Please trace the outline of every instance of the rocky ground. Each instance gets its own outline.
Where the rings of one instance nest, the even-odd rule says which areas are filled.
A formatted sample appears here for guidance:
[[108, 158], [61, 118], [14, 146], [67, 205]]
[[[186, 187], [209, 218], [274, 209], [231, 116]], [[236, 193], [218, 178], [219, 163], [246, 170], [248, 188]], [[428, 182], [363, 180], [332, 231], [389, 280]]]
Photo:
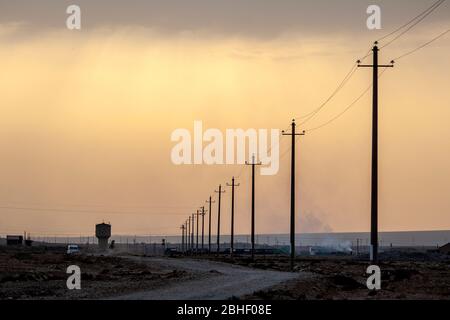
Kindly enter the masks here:
[[[182, 280], [190, 280], [205, 276], [200, 273], [193, 272], [142, 262], [137, 262], [132, 259], [122, 257], [83, 255], [66, 255], [63, 250], [51, 249], [44, 251], [43, 249], [29, 248], [12, 249], [5, 247], [0, 247], [0, 299], [94, 299], [135, 292], [141, 290], [149, 290]], [[78, 265], [82, 270], [81, 276], [82, 290], [68, 290], [66, 284], [67, 277], [66, 268], [70, 265]]]
[[[450, 299], [450, 256], [446, 256], [422, 251], [389, 251], [381, 255], [379, 264], [382, 274], [381, 291], [369, 291], [366, 286], [366, 270], [369, 265], [367, 257], [343, 256], [315, 257], [299, 257], [295, 262], [294, 273], [286, 273], [291, 270], [288, 257], [280, 255], [257, 256], [254, 261], [245, 256], [231, 258], [227, 255], [206, 255], [185, 257], [179, 256], [171, 258], [154, 258], [135, 256], [66, 255], [63, 248], [10, 248], [0, 245], [0, 299], [87, 299], [110, 298], [139, 299], [226, 299], [231, 297], [235, 299], [284, 299], [294, 300], [345, 299]], [[67, 275], [66, 268], [70, 265], [78, 265], [82, 271], [82, 290], [68, 290], [66, 286]], [[191, 287], [204, 288], [200, 291], [192, 292]]]
[[[266, 290], [261, 290], [242, 298], [247, 299], [297, 299], [301, 300], [336, 299], [450, 299], [450, 257], [420, 252], [387, 252], [380, 256], [382, 262], [378, 264], [381, 270], [381, 291], [371, 291], [367, 289], [366, 282], [368, 275], [365, 271], [370, 264], [365, 259], [348, 256], [320, 257], [304, 257], [296, 260], [294, 270], [301, 273], [306, 271], [314, 276], [310, 277], [302, 277], [276, 286]], [[283, 271], [290, 270], [289, 260], [284, 256], [268, 257], [257, 257], [254, 262], [247, 258], [212, 257], [212, 259], [258, 268]]]
[[243, 296], [262, 290], [270, 288], [281, 283], [288, 282], [301, 277], [306, 278], [311, 277], [308, 272], [297, 273], [258, 269], [205, 259], [199, 259], [195, 257], [181, 257], [177, 258], [157, 257], [132, 257], [134, 259], [164, 266], [170, 269], [180, 269], [189, 272], [199, 272], [203, 275], [197, 279], [186, 281], [180, 281], [176, 283], [169, 283], [163, 287], [150, 290], [145, 290], [119, 296], [111, 297], [112, 299], [127, 300], [217, 300], [237, 299]]

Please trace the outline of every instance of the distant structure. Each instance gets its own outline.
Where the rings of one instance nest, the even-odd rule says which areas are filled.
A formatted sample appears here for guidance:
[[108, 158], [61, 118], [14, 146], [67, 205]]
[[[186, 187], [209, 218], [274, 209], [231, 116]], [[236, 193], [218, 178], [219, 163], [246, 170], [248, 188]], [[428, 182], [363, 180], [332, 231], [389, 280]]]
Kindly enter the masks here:
[[106, 223], [96, 224], [96, 236], [98, 239], [99, 249], [102, 251], [106, 251], [108, 247], [108, 240], [111, 236], [111, 225]]
[[22, 245], [23, 243], [23, 236], [19, 235], [7, 235], [6, 240], [7, 245]]
[[438, 251], [443, 254], [447, 254], [450, 255], [450, 243], [448, 243], [438, 248]]

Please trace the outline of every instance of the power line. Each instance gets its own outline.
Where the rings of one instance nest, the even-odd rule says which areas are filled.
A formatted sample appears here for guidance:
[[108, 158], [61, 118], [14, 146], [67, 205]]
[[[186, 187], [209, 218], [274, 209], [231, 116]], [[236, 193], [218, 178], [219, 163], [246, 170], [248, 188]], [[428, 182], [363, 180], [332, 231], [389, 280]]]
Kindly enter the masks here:
[[361, 62], [364, 60], [372, 54], [372, 48], [369, 48], [365, 55], [359, 59], [357, 60]]
[[[356, 70], [356, 65], [355, 63], [338, 86], [326, 100], [316, 109], [304, 116], [299, 117], [302, 118], [306, 118], [301, 124], [307, 123], [309, 121], [338, 93], [352, 77]], [[446, 0], [441, 0], [437, 2], [423, 13], [415, 18], [410, 22], [386, 36], [381, 39], [383, 39], [390, 35], [394, 34], [414, 21], [414, 23], [381, 48], [388, 46], [423, 20], [444, 2]], [[353, 101], [342, 111], [331, 119], [320, 125], [307, 130], [309, 132], [317, 130], [324, 127], [338, 119], [343, 115], [361, 99], [365, 95], [369, 92], [373, 84], [379, 78], [383, 75], [386, 70], [385, 67], [369, 87], [368, 87]], [[393, 60], [398, 60], [415, 52], [435, 41], [450, 32], [450, 29], [445, 31], [429, 41], [414, 49], [398, 57]], [[369, 56], [371, 54], [368, 53], [360, 59], [358, 63]], [[284, 157], [289, 151], [289, 147], [281, 156], [280, 159]], [[296, 141], [295, 137], [293, 137], [292, 142], [294, 148]], [[253, 239], [254, 229], [253, 220], [252, 223], [252, 237]], [[243, 171], [242, 167], [237, 176], [240, 177]], [[253, 202], [252, 205], [252, 220], [254, 216], [253, 209]], [[252, 254], [253, 252], [254, 245], [252, 239]], [[254, 187], [254, 181], [252, 181], [252, 190]], [[378, 66], [382, 68], [386, 66]], [[219, 240], [218, 242], [218, 249], [219, 247]], [[268, 149], [271, 150], [272, 146]], [[279, 148], [279, 142], [277, 146]]]
[[397, 61], [400, 60], [400, 59], [410, 55], [423, 48], [435, 41], [447, 34], [449, 31], [450, 33], [450, 29], [447, 29], [447, 30], [443, 32], [437, 36], [433, 38], [427, 42], [419, 46], [414, 49], [399, 56], [393, 59], [393, 61]]
[[[371, 90], [372, 86], [372, 84], [369, 86], [354, 100], [341, 112], [329, 120], [322, 124], [312, 128], [304, 130], [308, 133], [322, 128], [333, 122], [339, 118], [343, 115], [361, 99], [365, 95]], [[380, 73], [379, 77], [383, 76], [382, 75], [386, 70], [387, 69], [383, 69]]]
[[[59, 203], [55, 203], [49, 204], [51, 203], [33, 202], [27, 202], [27, 203], [15, 201], [2, 200], [0, 202], [5, 203], [9, 205], [26, 206], [41, 206], [64, 207], [83, 207], [88, 208], [86, 207], [106, 208], [110, 207], [123, 208], [130, 208], [153, 209], [184, 209], [195, 208], [195, 205], [177, 206], [169, 206], [147, 205], [124, 205], [108, 204], [110, 205], [102, 204], [71, 204], [67, 203], [65, 204]], [[73, 209], [68, 209], [71, 210]]]
[[[410, 24], [412, 24], [410, 26], [406, 28], [406, 29], [382, 46], [379, 48], [382, 49], [386, 47], [391, 44], [402, 36], [422, 21], [436, 9], [446, 1], [444, 0], [439, 0], [436, 2], [431, 6], [423, 12], [414, 18], [408, 23], [404, 25], [397, 30], [390, 34], [390, 35], [394, 34]], [[387, 36], [384, 37], [378, 40], [379, 41], [387, 37], [389, 37]]]
[[431, 9], [440, 2], [443, 0], [438, 0], [425, 10], [406, 23], [399, 27], [393, 31], [378, 39], [377, 41], [379, 42], [392, 35], [396, 33], [410, 24], [419, 18], [429, 10]]
[[[406, 27], [412, 23], [412, 25], [391, 40], [379, 49], [386, 47], [398, 39], [404, 34], [410, 30], [419, 23], [423, 20], [442, 4], [446, 0], [438, 0], [431, 6], [408, 22], [387, 35], [379, 39], [378, 41], [382, 40], [396, 33]], [[310, 121], [320, 110], [324, 108], [327, 104], [344, 86], [350, 79], [353, 75], [357, 68], [355, 63], [349, 72], [344, 78], [332, 94], [317, 108], [311, 112], [301, 117], [295, 117], [298, 118], [307, 118], [302, 122], [300, 122], [300, 125], [303, 125]], [[359, 59], [360, 62], [367, 58], [367, 57], [371, 55], [371, 48], [363, 57]]]
[[22, 210], [29, 211], [45, 211], [63, 213], [93, 213], [108, 214], [141, 215], [184, 215], [184, 213], [178, 213], [170, 212], [172, 213], [164, 212], [130, 212], [114, 211], [110, 211], [104, 210], [106, 211], [86, 210], [78, 210], [50, 208], [23, 207], [7, 206], [0, 206], [0, 209]]
[[[350, 79], [353, 75], [357, 68], [356, 63], [354, 63], [351, 67], [350, 71], [348, 72], [338, 86], [331, 94], [319, 107], [308, 113], [306, 115], [294, 117], [297, 119], [305, 119], [304, 121], [299, 124], [302, 125], [306, 123], [314, 117], [325, 105], [329, 103], [334, 96], [341, 90]], [[371, 54], [371, 48], [369, 48], [369, 49], [365, 55], [357, 61], [362, 61], [366, 58]]]
[[[300, 125], [304, 125], [305, 124], [313, 118], [314, 118], [316, 114], [328, 104], [331, 100], [345, 85], [348, 82], [355, 72], [357, 68], [356, 63], [354, 63], [351, 68], [349, 72], [345, 75], [344, 79], [341, 81], [337, 87], [332, 93], [321, 105], [304, 117], [302, 118], [307, 118], [298, 124]], [[299, 117], [294, 117], [297, 118]]]

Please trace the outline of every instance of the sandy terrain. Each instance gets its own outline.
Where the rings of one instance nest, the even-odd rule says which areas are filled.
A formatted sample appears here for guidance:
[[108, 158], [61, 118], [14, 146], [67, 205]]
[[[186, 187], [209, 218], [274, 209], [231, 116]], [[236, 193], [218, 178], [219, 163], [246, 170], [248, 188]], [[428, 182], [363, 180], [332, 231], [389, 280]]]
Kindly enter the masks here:
[[305, 279], [310, 277], [310, 274], [306, 272], [300, 273], [295, 273], [255, 269], [224, 263], [205, 260], [158, 258], [133, 258], [140, 262], [145, 261], [172, 269], [180, 269], [189, 272], [199, 272], [208, 273], [214, 275], [213, 277], [202, 278], [189, 281], [173, 283], [167, 286], [158, 289], [133, 293], [116, 297], [113, 299], [129, 299], [170, 300], [174, 300], [178, 299], [187, 300], [199, 299], [203, 300], [212, 299], [216, 300], [223, 299], [235, 298], [274, 286], [287, 281], [300, 278]]
[[[0, 247], [0, 299], [156, 299], [225, 299], [250, 294], [256, 291], [266, 289], [282, 282], [300, 277], [297, 273], [284, 272], [255, 269], [218, 262], [185, 258], [170, 258], [162, 257], [158, 258], [131, 256], [66, 255], [63, 248], [45, 250], [41, 249], [13, 248]], [[68, 290], [66, 286], [67, 275], [66, 268], [70, 265], [78, 265], [81, 269], [81, 290]]]
[[[366, 284], [367, 277], [366, 270], [370, 263], [366, 260], [357, 259], [348, 256], [336, 257], [305, 257], [296, 259], [295, 271], [301, 274], [306, 272], [312, 276], [298, 278], [288, 282], [242, 297], [244, 299], [314, 300], [331, 299], [417, 299], [429, 299], [450, 300], [450, 257], [421, 253], [404, 253], [400, 252], [381, 255], [385, 260], [379, 263], [381, 270], [381, 291], [368, 291]], [[289, 270], [289, 260], [285, 257], [268, 257], [259, 257], [253, 262], [248, 259], [220, 257], [219, 260], [241, 265], [245, 265], [266, 270]]]
[[[289, 259], [285, 256], [259, 256], [253, 261], [247, 257], [212, 256], [188, 257], [150, 257], [126, 255], [114, 256], [84, 255], [66, 255], [63, 248], [56, 248], [45, 250], [41, 248], [9, 248], [0, 246], [0, 299], [188, 299], [298, 299], [302, 300], [339, 299], [450, 299], [450, 257], [426, 252], [400, 252], [390, 251], [382, 255], [383, 260], [379, 263], [382, 273], [381, 291], [369, 291], [365, 283], [367, 278], [366, 269], [369, 263], [364, 257], [344, 256], [314, 257], [300, 257], [296, 260], [294, 272], [289, 272]], [[82, 290], [68, 290], [66, 286], [66, 268], [73, 264], [80, 266], [82, 273]]]
[[[149, 290], [170, 284], [172, 282], [186, 281], [207, 276], [200, 273], [194, 273], [155, 264], [140, 263], [129, 259], [114, 256], [66, 255], [63, 250], [50, 249], [46, 251], [40, 250], [28, 250], [8, 249], [0, 246], [0, 299], [97, 299], [105, 297], [143, 290]], [[68, 290], [66, 284], [67, 277], [66, 268], [70, 265], [78, 265], [81, 269], [81, 290]]]

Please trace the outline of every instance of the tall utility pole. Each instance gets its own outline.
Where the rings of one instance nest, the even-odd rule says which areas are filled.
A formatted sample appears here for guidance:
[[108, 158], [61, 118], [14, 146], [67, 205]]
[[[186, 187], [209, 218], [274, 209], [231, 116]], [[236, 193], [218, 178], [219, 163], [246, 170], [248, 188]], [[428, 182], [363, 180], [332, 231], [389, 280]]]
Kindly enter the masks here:
[[262, 163], [260, 162], [256, 163], [255, 160], [255, 155], [253, 154], [252, 158], [252, 162], [250, 163], [246, 161], [246, 165], [251, 165], [252, 169], [252, 183], [251, 210], [251, 256], [253, 260], [254, 258], [255, 242], [255, 166], [257, 165], [261, 165]]
[[235, 187], [241, 185], [238, 183], [239, 184], [235, 184], [235, 179], [236, 178], [232, 177], [232, 183], [230, 184], [227, 183], [227, 186], [231, 186], [232, 187], [231, 206], [231, 229], [230, 248], [230, 253], [231, 257], [233, 255], [234, 247], [234, 189]]
[[218, 214], [217, 237], [217, 253], [221, 252], [220, 251], [220, 222], [221, 204], [221, 194], [226, 192], [224, 191], [222, 191], [222, 187], [223, 186], [219, 185], [219, 191], [215, 190], [215, 192], [219, 194], [218, 201]]
[[203, 254], [204, 246], [204, 223], [205, 209], [203, 205], [201, 208], [202, 224], [202, 229], [201, 246], [202, 252]]
[[195, 219], [195, 214], [192, 214], [192, 220], [191, 237], [191, 242], [192, 252], [194, 249], [194, 235]]
[[185, 233], [185, 251], [186, 253], [188, 249], [187, 232], [188, 224], [186, 219], [184, 226], [185, 224], [185, 231], [184, 229]]
[[295, 193], [295, 148], [296, 136], [305, 134], [305, 130], [301, 133], [296, 133], [296, 124], [294, 118], [291, 125], [291, 133], [287, 133], [282, 130], [282, 135], [287, 135], [291, 136], [291, 195], [290, 218], [290, 243], [291, 247], [290, 254], [290, 264], [292, 270], [294, 266], [295, 252]]
[[216, 202], [214, 201], [212, 201], [212, 197], [211, 196], [208, 198], [210, 199], [205, 202], [209, 203], [209, 221], [208, 219], [209, 224], [208, 241], [208, 248], [209, 254], [211, 251], [211, 227], [212, 219], [211, 221], [212, 207], [212, 203]]
[[187, 245], [188, 243], [187, 248], [189, 252], [191, 248], [190, 234], [191, 226], [191, 218], [189, 215], [188, 223], [187, 240]]
[[182, 235], [181, 250], [183, 253], [184, 249], [185, 243], [184, 239], [185, 240], [184, 236], [185, 232], [185, 225], [183, 225], [185, 224], [181, 225]]
[[197, 222], [196, 229], [196, 251], [198, 254], [199, 244], [199, 223], [200, 219], [199, 218], [200, 212], [201, 211], [197, 210], [196, 215]]
[[373, 96], [372, 100], [373, 104], [372, 129], [372, 157], [371, 180], [371, 236], [370, 255], [370, 259], [373, 263], [378, 261], [378, 67], [393, 67], [393, 61], [388, 65], [378, 65], [378, 55], [379, 49], [376, 41], [372, 49], [373, 53], [373, 65], [361, 65], [358, 59], [358, 67], [369, 67], [373, 69], [373, 91], [372, 89]]

